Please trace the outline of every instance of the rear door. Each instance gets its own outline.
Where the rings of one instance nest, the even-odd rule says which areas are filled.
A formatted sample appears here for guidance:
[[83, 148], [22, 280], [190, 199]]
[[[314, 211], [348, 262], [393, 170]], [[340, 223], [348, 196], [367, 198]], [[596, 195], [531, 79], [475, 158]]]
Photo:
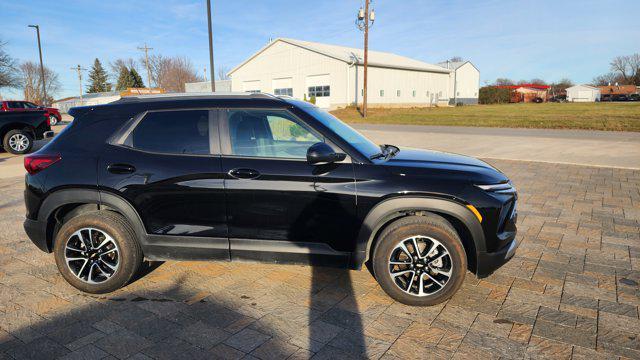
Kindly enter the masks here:
[[112, 142], [99, 161], [99, 183], [103, 188], [112, 190], [133, 204], [144, 224], [147, 234], [145, 252], [161, 258], [208, 259], [212, 258], [229, 259], [226, 218], [226, 210], [217, 126], [214, 115], [217, 110], [201, 109], [182, 109], [178, 110], [154, 110], [138, 116]]

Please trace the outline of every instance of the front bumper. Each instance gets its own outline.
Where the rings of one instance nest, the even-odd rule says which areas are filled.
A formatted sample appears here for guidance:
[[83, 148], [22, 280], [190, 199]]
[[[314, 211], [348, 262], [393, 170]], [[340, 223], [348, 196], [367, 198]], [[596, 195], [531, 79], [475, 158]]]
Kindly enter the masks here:
[[514, 256], [519, 245], [514, 233], [513, 239], [511, 239], [507, 245], [494, 252], [479, 252], [477, 258], [477, 263], [476, 274], [478, 278], [483, 278], [488, 276], [510, 260]]
[[25, 231], [27, 235], [34, 244], [41, 250], [48, 253], [52, 251], [46, 241], [46, 224], [36, 220], [26, 218], [23, 225]]

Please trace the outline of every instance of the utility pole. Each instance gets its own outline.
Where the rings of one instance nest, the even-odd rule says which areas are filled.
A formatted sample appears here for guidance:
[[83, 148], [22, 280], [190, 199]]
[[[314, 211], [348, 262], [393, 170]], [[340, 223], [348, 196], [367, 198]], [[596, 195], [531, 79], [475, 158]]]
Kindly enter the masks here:
[[[364, 32], [364, 70], [363, 93], [363, 99], [362, 116], [365, 117], [367, 116], [367, 99], [368, 61], [368, 37], [369, 29], [373, 24], [375, 20], [375, 13], [373, 9], [369, 12], [370, 2], [373, 0], [365, 0], [365, 8], [360, 7], [356, 20], [356, 25], [358, 29]], [[357, 72], [357, 66], [356, 69]]]
[[145, 42], [144, 47], [138, 47], [137, 49], [145, 52], [145, 60], [147, 72], [148, 80], [148, 88], [151, 88], [151, 74], [150, 69], [148, 56], [148, 52], [149, 50], [153, 50], [153, 48], [151, 48], [147, 47], [147, 44]]
[[45, 74], [44, 70], [42, 54], [40, 37], [39, 26], [40, 25], [28, 25], [28, 27], [36, 28], [39, 54], [40, 64], [41, 76], [42, 90], [43, 94], [42, 105], [47, 105], [46, 83], [45, 78]]
[[209, 47], [210, 67], [210, 71], [211, 91], [215, 93], [215, 84], [214, 69], [213, 46], [212, 24], [211, 13], [211, 0], [207, 0], [207, 7], [208, 25]]
[[207, 76], [206, 65], [203, 69], [204, 76], [204, 80], [205, 82], [209, 81], [207, 80]]
[[82, 68], [78, 63], [77, 67], [73, 67], [69, 69], [76, 71], [77, 71], [79, 83], [79, 88], [80, 100], [83, 100], [82, 81], [82, 71], [88, 70], [84, 68]]

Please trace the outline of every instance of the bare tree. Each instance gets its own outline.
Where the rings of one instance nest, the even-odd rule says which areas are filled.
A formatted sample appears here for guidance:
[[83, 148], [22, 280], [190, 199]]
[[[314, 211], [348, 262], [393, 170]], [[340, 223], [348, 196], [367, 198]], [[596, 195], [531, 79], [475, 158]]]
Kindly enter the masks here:
[[125, 59], [120, 58], [113, 61], [109, 62], [110, 75], [114, 84], [117, 83], [118, 78], [121, 73], [123, 68], [129, 71], [132, 69], [138, 70], [138, 63], [132, 58]]
[[623, 80], [622, 79], [620, 75], [613, 72], [612, 72], [598, 76], [593, 79], [593, 85], [599, 86], [614, 85], [615, 83], [619, 83]]
[[465, 60], [462, 57], [458, 56], [454, 56], [449, 59], [450, 62], [462, 62]]
[[219, 65], [217, 71], [217, 79], [220, 80], [227, 80], [231, 78], [228, 75], [229, 70], [230, 72], [230, 68], [228, 66], [224, 65]]
[[559, 81], [551, 84], [550, 83], [551, 89], [551, 93], [555, 95], [563, 93], [569, 87], [573, 86], [574, 84], [571, 80], [567, 78], [564, 78]]
[[494, 83], [494, 85], [499, 86], [505, 86], [514, 85], [514, 81], [510, 79], [506, 78], [498, 78]]
[[0, 40], [0, 88], [5, 87], [17, 87], [19, 84], [19, 80], [17, 74], [17, 69], [16, 62], [4, 49], [6, 43]]
[[46, 91], [48, 98], [46, 102], [43, 98], [41, 75], [40, 66], [34, 62], [28, 61], [21, 64], [19, 68], [19, 87], [23, 89], [24, 99], [39, 104], [49, 103], [53, 102], [53, 96], [60, 90], [61, 86], [58, 75], [46, 66], [44, 68], [44, 73], [46, 85]]
[[156, 87], [162, 88], [169, 92], [185, 92], [185, 83], [203, 81], [203, 77], [199, 76], [189, 58], [176, 56], [170, 57], [156, 54], [149, 57], [149, 63], [151, 70], [151, 78]]
[[545, 80], [538, 78], [534, 78], [529, 81], [530, 84], [541, 85], [545, 85], [547, 84]]
[[613, 73], [617, 74], [621, 83], [626, 84], [631, 84], [640, 85], [640, 54], [636, 53], [637, 54], [622, 56], [618, 56], [613, 59], [610, 64], [610, 69]]

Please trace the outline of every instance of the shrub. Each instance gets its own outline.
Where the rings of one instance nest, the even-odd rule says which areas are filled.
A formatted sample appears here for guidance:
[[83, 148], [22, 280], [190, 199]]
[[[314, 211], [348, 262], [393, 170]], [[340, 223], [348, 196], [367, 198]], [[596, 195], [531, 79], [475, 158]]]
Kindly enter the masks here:
[[479, 104], [491, 104], [510, 103], [510, 89], [501, 88], [497, 88], [492, 86], [486, 86], [479, 89]]

